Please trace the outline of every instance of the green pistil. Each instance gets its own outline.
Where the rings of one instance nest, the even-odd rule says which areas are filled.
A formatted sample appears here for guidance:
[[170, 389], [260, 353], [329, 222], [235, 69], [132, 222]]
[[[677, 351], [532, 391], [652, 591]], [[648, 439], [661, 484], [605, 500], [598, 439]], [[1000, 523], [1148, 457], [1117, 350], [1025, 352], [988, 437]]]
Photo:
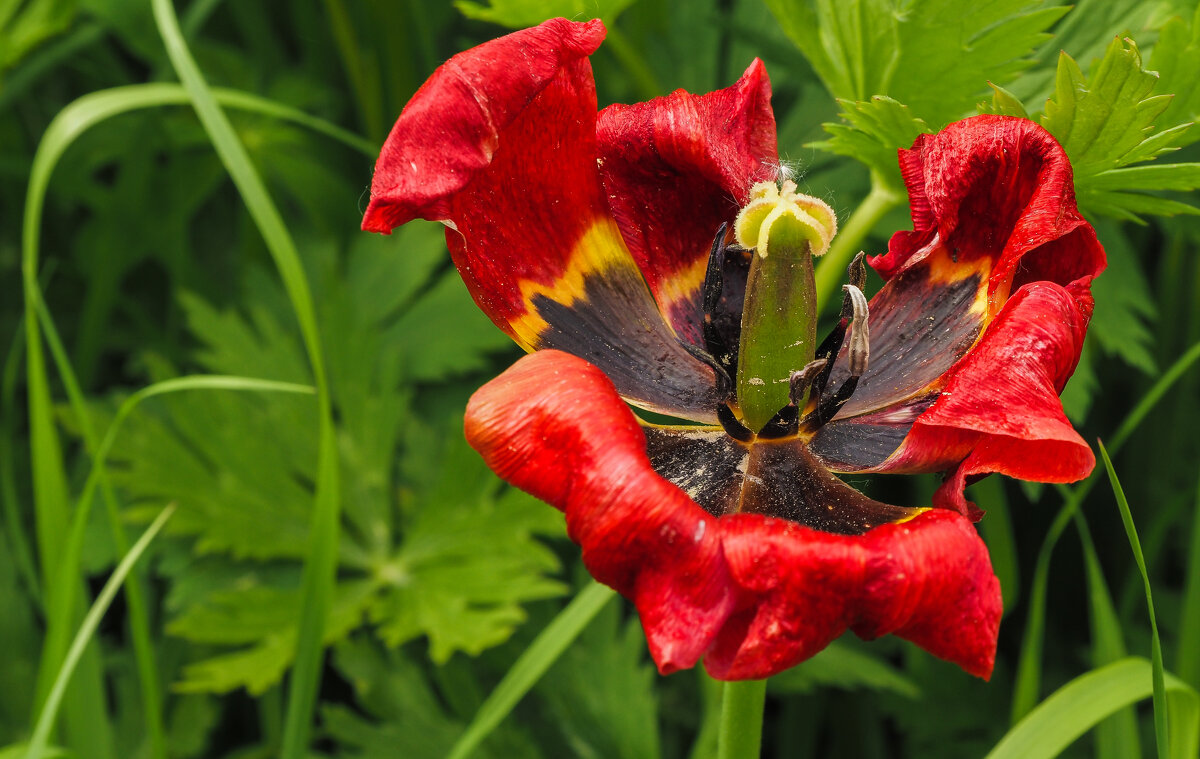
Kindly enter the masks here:
[[830, 208], [819, 200], [796, 193], [796, 186], [789, 180], [780, 189], [770, 182], [754, 186], [750, 201], [738, 216], [735, 231], [739, 245], [754, 250], [749, 270], [741, 328], [736, 385], [737, 399], [744, 424], [757, 433], [778, 411], [789, 403], [789, 376], [813, 360], [816, 347], [817, 308], [812, 256], [823, 254], [836, 231], [836, 220]]

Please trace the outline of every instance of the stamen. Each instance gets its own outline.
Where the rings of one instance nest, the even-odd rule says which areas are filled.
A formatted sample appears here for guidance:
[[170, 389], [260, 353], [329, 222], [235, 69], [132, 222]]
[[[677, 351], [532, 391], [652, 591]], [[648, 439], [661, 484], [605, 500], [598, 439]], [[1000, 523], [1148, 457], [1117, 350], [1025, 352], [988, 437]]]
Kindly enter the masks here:
[[852, 284], [846, 284], [843, 289], [852, 302], [853, 310], [849, 352], [850, 376], [859, 377], [866, 371], [869, 355], [868, 301], [860, 288]]
[[726, 251], [730, 248], [724, 243], [729, 223], [722, 223], [713, 240], [702, 289], [702, 305], [703, 317], [702, 334], [708, 354], [716, 358], [726, 372], [732, 371], [732, 359], [736, 352], [731, 350], [717, 327], [715, 320], [715, 313], [720, 301], [723, 289], [723, 271]]
[[803, 401], [813, 382], [819, 375], [828, 363], [827, 359], [821, 358], [810, 362], [801, 369], [791, 374], [790, 378], [789, 397], [791, 406], [799, 406]]
[[728, 372], [714, 356], [697, 346], [685, 340], [677, 338], [677, 343], [693, 356], [713, 369], [715, 377], [715, 384], [716, 394], [722, 405], [733, 395], [734, 384]]
[[[845, 291], [838, 323], [815, 351], [815, 357], [830, 359], [824, 371], [812, 384], [818, 395], [824, 392], [834, 365], [834, 360], [840, 351], [844, 341], [849, 321], [854, 317], [854, 307], [851, 293]], [[861, 250], [853, 259], [847, 269], [849, 284], [855, 287], [861, 292], [865, 284], [865, 253]]]
[[722, 403], [717, 406], [717, 415], [720, 422], [726, 433], [731, 437], [741, 442], [752, 442], [755, 436], [752, 431], [739, 421], [727, 404]]
[[862, 374], [866, 372], [869, 356], [869, 316], [868, 303], [860, 288], [848, 283], [843, 288], [852, 310], [848, 356], [850, 375], [832, 395], [821, 398], [816, 409], [800, 423], [806, 430], [813, 431], [830, 421], [852, 395]]
[[799, 427], [799, 418], [800, 408], [811, 385], [828, 362], [824, 359], [818, 359], [807, 364], [801, 369], [792, 373], [789, 379], [789, 404], [783, 407], [758, 433], [758, 437], [769, 439], [788, 437], [797, 434]]

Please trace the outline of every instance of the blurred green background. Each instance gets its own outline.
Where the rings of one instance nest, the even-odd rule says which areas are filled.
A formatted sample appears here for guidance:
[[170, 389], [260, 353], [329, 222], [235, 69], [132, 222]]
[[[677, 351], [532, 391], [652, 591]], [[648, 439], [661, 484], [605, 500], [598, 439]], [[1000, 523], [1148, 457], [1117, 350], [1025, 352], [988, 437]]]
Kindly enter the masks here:
[[[881, 253], [891, 232], [910, 227], [894, 154], [917, 135], [981, 110], [1031, 116], [1060, 138], [1075, 164], [1080, 204], [1110, 254], [1083, 360], [1063, 399], [1084, 438], [1108, 443], [1138, 529], [1150, 582], [1145, 586], [1104, 468], [1084, 484], [1064, 489], [988, 478], [972, 488], [1006, 602], [995, 677], [985, 684], [899, 640], [843, 641], [770, 682], [764, 756], [982, 757], [1019, 719], [1066, 682], [1130, 655], [1151, 657], [1150, 586], [1172, 698], [1173, 749], [1186, 755], [1200, 723], [1194, 689], [1200, 688], [1200, 349], [1200, 226], [1193, 217], [1200, 176], [1200, 23], [1195, 0], [959, 3], [952, 0], [492, 0], [491, 4], [408, 0], [196, 0], [175, 3], [141, 0], [0, 0], [0, 498], [3, 506], [0, 590], [0, 757], [23, 756], [31, 737], [80, 757], [445, 757], [515, 659], [588, 581], [556, 511], [499, 483], [461, 439], [461, 412], [471, 391], [512, 362], [520, 352], [476, 310], [448, 260], [439, 226], [416, 223], [387, 238], [358, 232], [376, 151], [404, 103], [441, 61], [470, 46], [553, 15], [605, 19], [610, 35], [593, 60], [601, 105], [728, 86], [757, 55], [770, 70], [781, 152], [805, 190], [866, 227], [866, 252]], [[699, 672], [656, 675], [630, 607], [610, 601], [473, 755], [492, 757], [711, 757], [720, 688]], [[1148, 701], [1118, 711], [1069, 747], [1067, 755], [1123, 758], [1156, 753], [1154, 714]], [[83, 648], [70, 645], [118, 562], [166, 507], [169, 515]], [[922, 505], [938, 483], [934, 477], [854, 482], [895, 503]], [[823, 263], [827, 284], [845, 266]]]

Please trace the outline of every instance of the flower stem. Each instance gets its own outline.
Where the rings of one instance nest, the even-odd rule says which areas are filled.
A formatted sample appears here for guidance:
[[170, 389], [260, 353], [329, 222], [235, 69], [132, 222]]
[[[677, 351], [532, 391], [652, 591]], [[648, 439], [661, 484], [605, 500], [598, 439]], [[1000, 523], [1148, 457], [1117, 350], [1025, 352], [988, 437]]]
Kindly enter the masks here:
[[876, 174], [872, 173], [870, 192], [850, 217], [833, 241], [827, 253], [819, 260], [815, 273], [817, 302], [819, 307], [827, 307], [836, 291], [845, 280], [847, 267], [854, 256], [858, 252], [863, 241], [885, 214], [902, 203], [904, 199], [903, 193], [897, 191]]
[[760, 756], [763, 716], [767, 680], [736, 681], [726, 683], [724, 689], [718, 748], [718, 759], [756, 759]]

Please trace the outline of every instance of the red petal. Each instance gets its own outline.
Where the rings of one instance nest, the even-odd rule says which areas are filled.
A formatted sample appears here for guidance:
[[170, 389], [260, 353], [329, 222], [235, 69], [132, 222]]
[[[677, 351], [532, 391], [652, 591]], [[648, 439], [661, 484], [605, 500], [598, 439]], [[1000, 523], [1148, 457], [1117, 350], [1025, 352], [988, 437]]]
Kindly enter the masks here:
[[681, 90], [645, 103], [607, 106], [598, 116], [597, 135], [602, 180], [612, 210], [626, 242], [664, 312], [668, 314], [677, 331], [700, 344], [699, 291], [713, 238], [721, 223], [733, 221], [753, 182], [774, 178], [778, 170], [774, 115], [770, 106], [771, 88], [764, 65], [756, 59], [735, 85], [706, 95], [694, 95]]
[[677, 488], [654, 473], [646, 456], [644, 436], [634, 417], [603, 373], [583, 360], [555, 351], [540, 351], [523, 358], [473, 396], [466, 411], [466, 437], [498, 475], [565, 512], [570, 536], [583, 547], [583, 559], [593, 576], [633, 600], [639, 610], [652, 655], [663, 673], [692, 666], [700, 658], [733, 608], [734, 594], [723, 559], [717, 522]]
[[975, 348], [952, 370], [937, 401], [917, 419], [910, 434], [883, 471], [933, 471], [958, 466], [956, 471], [939, 492], [934, 504], [967, 513], [970, 509], [962, 494], [966, 476], [997, 471], [1021, 479], [1049, 482], [1071, 482], [1086, 476], [1094, 467], [1094, 455], [1064, 415], [1058, 394], [1074, 370], [1079, 357], [1092, 305], [1086, 284], [1074, 284], [1068, 289], [1046, 281], [1024, 286], [1010, 298]]
[[883, 525], [857, 537], [821, 533], [791, 522], [748, 515], [729, 516], [721, 520], [726, 558], [734, 579], [752, 597], [725, 627], [704, 663], [710, 673], [721, 680], [766, 678], [813, 656], [849, 627], [865, 639], [891, 633], [901, 636], [985, 679], [992, 671], [1002, 605], [998, 581], [992, 571], [986, 547], [966, 519], [952, 512], [932, 509], [903, 524]]
[[597, 49], [606, 33], [599, 19], [580, 24], [552, 18], [539, 26], [509, 34], [454, 56], [434, 73], [407, 104], [384, 145], [372, 184], [372, 197], [363, 221], [363, 229], [385, 233], [417, 217], [440, 221], [454, 217], [456, 194], [492, 163], [503, 132], [513, 125], [546, 87], [556, 82], [572, 92], [577, 103], [559, 103], [568, 110], [578, 103], [584, 115], [583, 133], [591, 133], [595, 110], [594, 89], [586, 57]]
[[526, 349], [557, 348], [587, 357], [607, 372], [625, 396], [648, 408], [682, 417], [715, 421], [715, 377], [712, 369], [683, 349], [659, 311], [608, 210], [596, 163], [596, 96], [588, 56], [605, 36], [599, 20], [580, 24], [554, 18], [537, 27], [513, 33], [454, 56], [426, 82], [402, 112], [383, 149], [372, 186], [372, 198], [363, 222], [365, 229], [385, 232], [418, 216], [447, 223], [447, 243], [465, 283], [482, 311]]
[[869, 262], [887, 280], [937, 246], [967, 260], [986, 255], [993, 260], [988, 294], [993, 300], [992, 313], [998, 311], [1009, 291], [1031, 281], [1046, 280], [1065, 286], [1073, 281], [1098, 275], [1105, 265], [1105, 257], [1093, 230], [1076, 210], [1071, 166], [1064, 151], [1049, 133], [1030, 120], [986, 114], [956, 122], [935, 135], [920, 135], [910, 150], [900, 150], [900, 165], [910, 196], [913, 231], [894, 234], [887, 253]]
[[983, 677], [990, 675], [1001, 608], [999, 590], [985, 548], [967, 520], [949, 510], [928, 511], [903, 524], [889, 524], [855, 536], [825, 534], [791, 522], [745, 514], [715, 519], [651, 469], [640, 427], [601, 371], [568, 354], [545, 350], [526, 357], [475, 394], [467, 408], [466, 437], [501, 477], [564, 510], [571, 538], [582, 545], [584, 562], [595, 577], [635, 601], [646, 631], [651, 653], [664, 674], [693, 664], [708, 650], [707, 669], [722, 679], [764, 678], [813, 655], [848, 628], [867, 638], [895, 632]]

